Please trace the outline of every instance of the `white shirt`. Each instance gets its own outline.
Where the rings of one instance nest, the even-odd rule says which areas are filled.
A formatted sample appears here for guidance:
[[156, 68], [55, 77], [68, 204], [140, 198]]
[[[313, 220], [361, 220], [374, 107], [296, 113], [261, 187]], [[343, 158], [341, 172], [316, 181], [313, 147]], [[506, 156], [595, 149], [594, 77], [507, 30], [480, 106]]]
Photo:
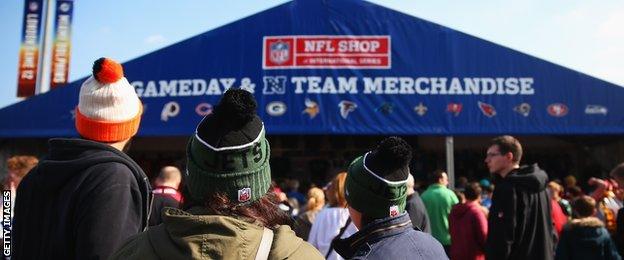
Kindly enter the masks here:
[[[309, 233], [308, 242], [320, 251], [323, 256], [327, 255], [332, 239], [337, 236], [340, 230], [346, 223], [349, 218], [349, 213], [347, 208], [330, 207], [332, 208], [325, 208], [320, 211], [316, 217]], [[358, 231], [352, 222], [350, 224], [341, 237], [342, 239], [350, 236]], [[333, 249], [327, 260], [344, 260]]]

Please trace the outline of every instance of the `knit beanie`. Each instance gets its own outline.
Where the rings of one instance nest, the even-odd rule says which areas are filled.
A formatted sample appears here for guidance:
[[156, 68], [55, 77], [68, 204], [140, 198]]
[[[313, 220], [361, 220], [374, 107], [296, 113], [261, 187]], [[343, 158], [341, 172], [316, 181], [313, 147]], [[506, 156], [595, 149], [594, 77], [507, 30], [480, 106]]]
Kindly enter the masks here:
[[390, 137], [385, 139], [379, 144], [377, 148], [357, 158], [350, 164], [345, 185], [345, 193], [346, 199], [350, 207], [373, 219], [378, 219], [397, 216], [405, 211], [407, 192], [407, 181], [409, 174], [409, 163], [412, 157], [411, 148], [403, 139], [396, 137]]
[[187, 173], [188, 177], [187, 188], [192, 200], [203, 201], [207, 195], [219, 192], [226, 194], [230, 201], [240, 204], [253, 202], [265, 195], [270, 188], [271, 180], [269, 163], [270, 153], [270, 146], [265, 137], [265, 129], [262, 120], [257, 116], [256, 111], [257, 104], [252, 94], [244, 90], [238, 89], [229, 89], [222, 97], [212, 114], [205, 116], [197, 127], [196, 132], [190, 139], [187, 149]]
[[128, 139], [135, 135], [138, 130], [141, 118], [142, 110], [142, 105], [134, 89], [124, 76], [122, 66], [118, 63], [108, 58], [100, 58], [94, 62], [93, 69], [93, 73], [82, 85], [80, 90], [78, 106], [76, 110], [76, 116], [75, 125], [78, 132], [83, 138], [101, 142], [116, 142]]

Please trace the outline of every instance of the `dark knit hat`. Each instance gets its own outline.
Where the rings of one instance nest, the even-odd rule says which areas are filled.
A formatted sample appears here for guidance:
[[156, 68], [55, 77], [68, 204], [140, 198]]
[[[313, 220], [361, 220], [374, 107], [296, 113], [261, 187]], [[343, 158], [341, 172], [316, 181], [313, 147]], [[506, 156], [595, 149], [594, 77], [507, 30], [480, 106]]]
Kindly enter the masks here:
[[246, 203], [253, 202], [266, 194], [270, 187], [271, 179], [269, 163], [270, 151], [269, 144], [265, 137], [265, 131], [263, 122], [256, 114], [256, 102], [252, 94], [244, 90], [238, 89], [229, 89], [223, 96], [211, 115], [206, 116], [198, 125], [195, 135], [190, 139], [187, 149], [188, 162], [187, 167], [187, 186], [192, 199], [197, 200], [203, 200], [207, 194], [221, 192], [227, 195], [232, 202]]
[[375, 219], [397, 216], [405, 211], [407, 192], [407, 181], [409, 174], [409, 163], [412, 157], [411, 147], [403, 139], [396, 137], [390, 137], [385, 139], [379, 144], [377, 148], [359, 157], [353, 161], [349, 167], [345, 187], [345, 195], [349, 206], [369, 217]]

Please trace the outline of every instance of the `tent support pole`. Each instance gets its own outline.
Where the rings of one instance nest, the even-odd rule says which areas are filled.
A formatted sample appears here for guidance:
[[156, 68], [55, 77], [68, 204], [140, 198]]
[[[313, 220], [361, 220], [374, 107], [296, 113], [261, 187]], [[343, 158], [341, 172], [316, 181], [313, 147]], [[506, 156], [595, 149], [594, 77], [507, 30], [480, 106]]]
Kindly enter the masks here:
[[450, 190], [455, 188], [455, 183], [454, 162], [454, 145], [453, 136], [447, 136], [445, 141], [446, 153], [446, 169], [448, 176], [449, 186]]

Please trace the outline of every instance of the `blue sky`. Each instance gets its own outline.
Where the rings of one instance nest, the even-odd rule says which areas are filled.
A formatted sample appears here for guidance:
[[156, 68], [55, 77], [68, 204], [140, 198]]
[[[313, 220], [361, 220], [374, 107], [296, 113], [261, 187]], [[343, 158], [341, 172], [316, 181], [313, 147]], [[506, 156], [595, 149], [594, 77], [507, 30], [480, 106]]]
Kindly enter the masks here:
[[[620, 0], [585, 1], [577, 0], [556, 0], [546, 1], [528, 0], [496, 1], [492, 0], [474, 1], [456, 1], [442, 0], [434, 1], [376, 0], [372, 2], [458, 30], [553, 62], [617, 84], [624, 87], [624, 6], [624, 2]], [[123, 1], [119, 0], [101, 1], [76, 1], [74, 10], [70, 72], [70, 81], [89, 75], [92, 62], [99, 57], [106, 56], [123, 62], [255, 13], [288, 1], [268, 0], [220, 1], [183, 0], [178, 1], [144, 0]], [[0, 1], [0, 56], [0, 108], [19, 101], [16, 97], [18, 54], [22, 25], [23, 0]]]

